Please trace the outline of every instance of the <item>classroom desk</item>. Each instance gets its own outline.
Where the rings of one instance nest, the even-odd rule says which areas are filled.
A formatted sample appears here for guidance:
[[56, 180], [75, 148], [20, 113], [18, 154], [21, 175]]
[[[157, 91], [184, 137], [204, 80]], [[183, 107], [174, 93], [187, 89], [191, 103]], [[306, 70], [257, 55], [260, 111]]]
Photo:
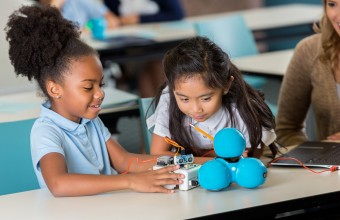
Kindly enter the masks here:
[[[43, 98], [39, 97], [36, 91], [29, 91], [31, 92], [26, 92], [4, 95], [0, 95], [0, 122], [6, 122], [18, 120], [22, 120], [35, 118], [39, 117], [40, 113], [40, 106], [43, 101]], [[138, 109], [138, 103], [137, 105], [138, 96], [113, 88], [104, 88], [105, 96], [100, 114], [114, 113], [134, 109]]]
[[195, 21], [210, 19], [237, 13], [243, 14], [246, 22], [250, 29], [254, 32], [259, 32], [269, 30], [302, 25], [310, 25], [319, 20], [322, 13], [322, 6], [310, 4], [290, 4], [286, 5], [258, 8], [214, 14], [189, 17], [181, 21], [167, 22], [161, 22], [126, 26], [106, 32], [108, 37], [116, 37], [129, 36], [146, 38], [148, 40], [143, 43], [139, 42], [135, 44], [131, 42], [127, 44], [116, 41], [99, 41], [92, 38], [89, 33], [85, 33], [81, 36], [83, 40], [97, 50], [100, 54], [103, 65], [107, 62], [116, 62], [121, 63], [129, 61], [138, 61], [156, 58], [161, 58], [168, 49], [172, 48], [182, 41], [196, 35], [193, 25]]
[[232, 59], [232, 62], [243, 72], [250, 74], [262, 75], [267, 76], [281, 78], [283, 77], [286, 71], [292, 56], [294, 52], [294, 49], [288, 49], [290, 50], [285, 50], [270, 52], [261, 53], [254, 55], [241, 57]]
[[286, 4], [282, 5], [267, 7], [256, 8], [238, 11], [229, 12], [189, 17], [186, 19], [192, 22], [225, 16], [230, 14], [239, 13], [243, 15], [248, 26], [252, 31], [260, 31], [279, 28], [286, 27], [296, 26], [306, 24], [312, 24], [320, 19], [322, 14], [323, 10], [321, 5], [309, 4]]
[[110, 219], [160, 219], [165, 220], [198, 218], [203, 216], [215, 218], [219, 217], [235, 219], [240, 216], [249, 219], [268, 219], [263, 216], [269, 214], [281, 213], [299, 209], [338, 203], [338, 199], [340, 195], [340, 172], [316, 174], [301, 168], [287, 168], [269, 167], [267, 181], [256, 189], [246, 189], [233, 184], [224, 191], [216, 192], [208, 191], [200, 187], [187, 191], [177, 191], [173, 194], [141, 193], [125, 190], [94, 196], [59, 198], [54, 198], [47, 189], [36, 190], [0, 196], [0, 219], [47, 219], [51, 220], [68, 219], [99, 219], [103, 220]]

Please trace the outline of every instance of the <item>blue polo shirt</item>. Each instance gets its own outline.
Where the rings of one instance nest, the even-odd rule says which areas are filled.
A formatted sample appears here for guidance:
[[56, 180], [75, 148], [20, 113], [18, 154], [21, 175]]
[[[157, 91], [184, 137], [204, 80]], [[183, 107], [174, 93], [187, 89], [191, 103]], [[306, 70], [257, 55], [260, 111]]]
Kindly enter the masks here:
[[95, 18], [103, 17], [109, 10], [103, 3], [97, 0], [66, 0], [62, 6], [61, 11], [63, 17], [74, 22], [78, 23], [80, 28], [83, 28], [88, 21]]
[[64, 157], [67, 165], [68, 173], [89, 174], [103, 174], [107, 175], [116, 174], [118, 173], [110, 166], [110, 162], [106, 145], [106, 141], [112, 136], [99, 117], [92, 120], [86, 119], [82, 119], [79, 124], [69, 120], [63, 117], [50, 109], [50, 103], [47, 102], [41, 105], [41, 115], [35, 122], [31, 131], [31, 153], [34, 169], [41, 188], [47, 187], [41, 173], [39, 161], [45, 155], [53, 152], [62, 154]]

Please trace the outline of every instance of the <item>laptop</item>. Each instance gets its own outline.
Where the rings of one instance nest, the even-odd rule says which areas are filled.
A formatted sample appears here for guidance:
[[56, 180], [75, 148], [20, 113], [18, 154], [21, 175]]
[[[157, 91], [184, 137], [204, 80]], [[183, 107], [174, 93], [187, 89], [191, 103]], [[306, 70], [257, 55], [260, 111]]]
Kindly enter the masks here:
[[340, 166], [340, 143], [332, 142], [310, 141], [301, 144], [276, 159], [270, 165], [283, 166], [303, 166], [298, 162], [291, 159], [283, 159], [286, 158], [294, 158], [300, 161], [304, 165], [308, 167], [328, 168], [332, 166]]

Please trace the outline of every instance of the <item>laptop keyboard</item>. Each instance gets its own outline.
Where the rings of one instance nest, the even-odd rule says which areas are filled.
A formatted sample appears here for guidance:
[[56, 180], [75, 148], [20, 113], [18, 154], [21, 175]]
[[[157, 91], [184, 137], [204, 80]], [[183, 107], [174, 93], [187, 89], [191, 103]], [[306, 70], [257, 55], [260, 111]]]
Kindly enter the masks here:
[[[297, 166], [295, 165], [301, 166], [300, 162], [305, 165], [311, 167], [325, 167], [327, 168], [334, 165], [336, 166], [340, 166], [340, 143], [330, 142], [320, 142], [314, 141], [316, 142], [305, 142], [280, 157], [285, 158], [294, 158], [297, 160], [287, 160], [289, 159], [281, 160], [277, 160], [270, 164], [273, 165], [286, 166]], [[299, 162], [295, 161], [298, 160]]]
[[326, 151], [309, 161], [306, 163], [309, 163], [313, 162], [314, 164], [318, 164], [335, 165], [340, 165], [340, 147], [338, 147], [334, 146], [334, 149], [330, 151]]

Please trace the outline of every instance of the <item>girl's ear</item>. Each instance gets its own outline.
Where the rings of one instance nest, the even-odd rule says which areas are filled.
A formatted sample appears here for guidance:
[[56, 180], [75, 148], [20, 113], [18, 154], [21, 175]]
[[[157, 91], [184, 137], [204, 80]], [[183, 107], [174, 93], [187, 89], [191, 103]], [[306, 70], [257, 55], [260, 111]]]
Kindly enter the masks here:
[[61, 96], [61, 89], [59, 84], [51, 80], [48, 80], [46, 86], [47, 91], [49, 96], [52, 98], [59, 99]]
[[226, 95], [228, 93], [231, 86], [234, 80], [234, 77], [232, 76], [231, 75], [225, 86], [223, 94]]

